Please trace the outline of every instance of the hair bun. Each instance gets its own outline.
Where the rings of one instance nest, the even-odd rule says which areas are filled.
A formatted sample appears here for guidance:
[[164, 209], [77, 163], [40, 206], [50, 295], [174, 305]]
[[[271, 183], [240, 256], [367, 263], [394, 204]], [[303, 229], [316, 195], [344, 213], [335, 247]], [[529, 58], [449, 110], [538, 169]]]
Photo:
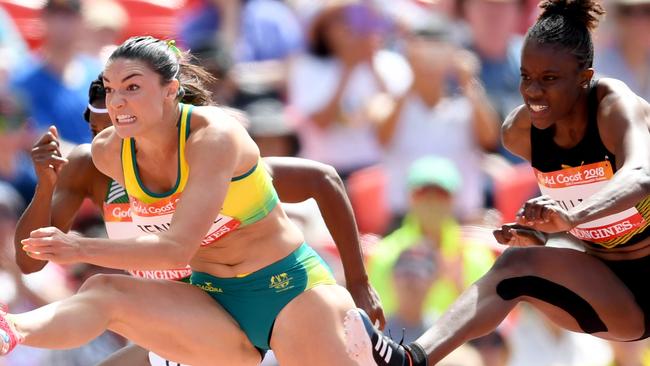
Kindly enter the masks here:
[[564, 17], [568, 20], [580, 24], [592, 32], [598, 25], [600, 16], [606, 13], [601, 4], [596, 0], [543, 0], [539, 6], [542, 10], [539, 20], [557, 15]]

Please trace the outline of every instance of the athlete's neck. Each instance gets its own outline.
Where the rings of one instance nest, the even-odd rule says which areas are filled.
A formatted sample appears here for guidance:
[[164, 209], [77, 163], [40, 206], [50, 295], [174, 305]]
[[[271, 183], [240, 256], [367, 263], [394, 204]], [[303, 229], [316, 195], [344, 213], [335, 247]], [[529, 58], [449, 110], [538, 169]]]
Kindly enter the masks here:
[[146, 135], [135, 137], [135, 141], [136, 151], [140, 157], [159, 157], [163, 158], [171, 154], [175, 154], [178, 147], [178, 125], [180, 117], [180, 106], [176, 103], [174, 106], [166, 107], [163, 112], [163, 117], [160, 123], [146, 132]]
[[588, 120], [588, 96], [589, 90], [587, 87], [578, 98], [574, 106], [571, 110], [571, 113], [561, 120], [556, 121], [555, 126], [554, 140], [557, 145], [564, 148], [570, 148], [578, 144], [583, 139], [586, 132], [589, 121]]

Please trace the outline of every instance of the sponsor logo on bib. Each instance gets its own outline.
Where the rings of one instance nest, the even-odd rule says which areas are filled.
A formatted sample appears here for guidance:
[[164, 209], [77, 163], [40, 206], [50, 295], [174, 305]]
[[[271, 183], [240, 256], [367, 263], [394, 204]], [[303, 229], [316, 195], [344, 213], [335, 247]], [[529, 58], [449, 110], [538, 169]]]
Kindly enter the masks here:
[[[536, 175], [541, 192], [557, 201], [565, 210], [570, 210], [580, 205], [583, 201], [602, 189], [613, 176], [614, 172], [609, 160], [575, 167], [570, 167], [555, 171], [546, 173], [535, 170]], [[632, 207], [624, 211], [582, 224], [571, 230], [571, 234], [582, 240], [594, 242], [610, 248], [616, 245], [610, 243], [615, 239], [627, 235], [644, 226], [646, 222], [636, 208]]]

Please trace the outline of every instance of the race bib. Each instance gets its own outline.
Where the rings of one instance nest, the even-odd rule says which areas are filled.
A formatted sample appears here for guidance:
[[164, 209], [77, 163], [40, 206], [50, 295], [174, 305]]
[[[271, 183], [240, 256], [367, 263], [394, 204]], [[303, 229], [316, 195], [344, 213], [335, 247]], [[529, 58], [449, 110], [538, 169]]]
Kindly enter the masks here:
[[[609, 160], [576, 167], [565, 168], [561, 170], [546, 173], [535, 170], [541, 193], [547, 195], [556, 201], [566, 210], [570, 210], [580, 205], [583, 201], [602, 189], [613, 176], [614, 172]], [[619, 243], [616, 239], [632, 234], [646, 225], [646, 221], [636, 208], [632, 207], [624, 211], [579, 225], [570, 231], [575, 237], [583, 240], [597, 243], [608, 248], [613, 247]]]
[[[148, 234], [164, 232], [170, 229], [172, 219], [180, 194], [176, 194], [151, 204], [143, 203], [134, 197], [130, 197], [131, 216], [134, 226], [142, 233]], [[225, 215], [219, 214], [209, 229], [202, 241], [201, 246], [208, 246], [240, 226], [241, 222], [234, 218]]]

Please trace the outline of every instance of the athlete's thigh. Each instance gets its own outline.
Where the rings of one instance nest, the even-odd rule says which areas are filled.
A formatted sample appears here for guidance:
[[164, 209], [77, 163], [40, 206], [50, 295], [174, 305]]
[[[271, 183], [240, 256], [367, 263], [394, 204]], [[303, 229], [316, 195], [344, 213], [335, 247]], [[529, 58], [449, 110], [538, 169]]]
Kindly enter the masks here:
[[162, 280], [139, 279], [128, 276], [100, 276], [98, 288], [108, 289], [114, 297], [113, 303], [118, 304], [109, 328], [131, 340], [135, 343], [170, 360], [195, 366], [221, 364], [254, 365], [259, 364], [260, 356], [236, 323], [225, 310], [199, 288], [185, 283]]
[[[607, 339], [630, 340], [638, 338], [644, 331], [644, 314], [636, 303], [634, 296], [621, 280], [599, 259], [583, 252], [570, 249], [541, 247], [539, 248], [511, 248], [503, 254], [511, 258], [500, 258], [494, 268], [500, 268], [499, 261], [511, 262], [510, 266], [516, 269], [511, 276], [507, 276], [498, 284], [497, 291], [510, 296], [519, 295], [542, 311], [554, 321], [571, 330], [585, 332], [584, 324], [595, 324], [600, 319], [606, 328], [595, 326], [593, 332], [588, 332]], [[597, 314], [598, 319], [594, 319], [593, 314]]]
[[335, 365], [339, 366], [356, 365], [347, 355], [345, 348], [343, 323], [346, 311], [355, 307], [353, 300], [347, 291], [342, 287], [335, 285], [321, 285], [313, 288], [301, 294], [290, 302], [279, 314], [274, 325], [271, 341], [271, 346], [280, 365], [287, 366], [312, 365], [316, 366]]

